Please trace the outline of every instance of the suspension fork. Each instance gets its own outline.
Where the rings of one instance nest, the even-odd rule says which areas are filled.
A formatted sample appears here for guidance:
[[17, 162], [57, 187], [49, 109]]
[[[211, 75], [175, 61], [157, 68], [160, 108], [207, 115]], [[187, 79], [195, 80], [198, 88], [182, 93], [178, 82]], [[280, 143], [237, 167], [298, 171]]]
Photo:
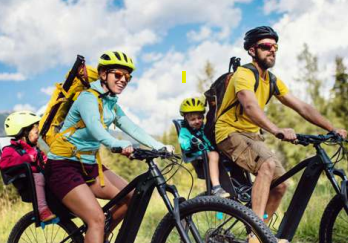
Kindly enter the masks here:
[[[177, 190], [175, 186], [173, 185], [162, 184], [158, 186], [159, 195], [160, 194], [168, 210], [174, 219], [175, 225], [184, 243], [191, 243], [191, 239], [190, 241], [187, 231], [184, 229], [188, 226], [195, 240], [195, 242], [202, 243], [204, 243], [203, 242], [200, 237], [198, 230], [194, 224], [190, 216], [185, 218], [185, 223], [183, 224], [181, 220], [179, 207], [181, 202], [185, 201], [185, 199], [179, 195]], [[171, 193], [174, 197], [173, 202], [173, 206], [171, 203], [166, 193], [167, 192]]]

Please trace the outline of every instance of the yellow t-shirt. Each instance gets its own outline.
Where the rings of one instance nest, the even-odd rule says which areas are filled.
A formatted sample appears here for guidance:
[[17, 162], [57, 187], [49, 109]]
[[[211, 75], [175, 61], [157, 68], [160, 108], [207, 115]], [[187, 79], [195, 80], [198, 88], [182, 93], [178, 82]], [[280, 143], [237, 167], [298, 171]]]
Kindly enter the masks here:
[[[222, 141], [232, 132], [239, 131], [256, 133], [259, 132], [260, 128], [250, 120], [250, 118], [243, 112], [241, 116], [240, 112], [241, 106], [240, 104], [233, 107], [226, 112], [220, 117], [218, 119], [215, 126], [216, 136], [216, 142], [218, 143]], [[219, 113], [237, 100], [237, 93], [242, 90], [249, 90], [254, 92], [254, 87], [256, 80], [253, 72], [249, 69], [242, 67], [238, 67], [238, 68], [231, 78], [231, 79], [227, 87], [225, 95], [223, 99], [222, 104], [219, 110]], [[270, 89], [269, 74], [267, 73], [265, 80], [259, 76], [259, 85], [255, 93], [259, 105], [263, 110], [269, 97]], [[279, 79], [277, 78], [276, 83], [280, 93], [279, 97], [288, 93], [288, 89], [284, 83]]]

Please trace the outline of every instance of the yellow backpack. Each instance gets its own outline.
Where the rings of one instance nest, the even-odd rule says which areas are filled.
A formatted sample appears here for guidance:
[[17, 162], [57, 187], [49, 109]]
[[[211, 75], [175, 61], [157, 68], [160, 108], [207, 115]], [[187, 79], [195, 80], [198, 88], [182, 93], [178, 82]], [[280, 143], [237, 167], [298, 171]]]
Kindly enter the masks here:
[[63, 83], [56, 83], [56, 88], [53, 93], [45, 111], [41, 119], [39, 124], [40, 134], [50, 148], [53, 141], [54, 141], [66, 117], [71, 106], [81, 92], [89, 89], [89, 83], [96, 81], [98, 78], [98, 73], [96, 69], [90, 66], [86, 66], [84, 60], [83, 56], [78, 56], [78, 57], [72, 69], [66, 76], [66, 81]]
[[[77, 130], [85, 127], [83, 120], [81, 120], [73, 126], [61, 132], [59, 132], [67, 115], [73, 103], [82, 91], [87, 91], [91, 93], [97, 98], [101, 120], [104, 127], [106, 127], [103, 121], [103, 104], [98, 92], [90, 88], [90, 83], [95, 81], [99, 78], [97, 70], [95, 68], [85, 65], [84, 57], [78, 55], [77, 59], [71, 71], [67, 74], [65, 82], [56, 84], [56, 88], [49, 102], [45, 112], [39, 124], [40, 135], [50, 148], [50, 152], [57, 155], [65, 157], [71, 157], [76, 156], [81, 161], [81, 155], [95, 155], [98, 163], [98, 171], [99, 173], [101, 186], [105, 186], [100, 156], [98, 151], [80, 151], [71, 143], [67, 140], [64, 134], [69, 133], [69, 137]], [[82, 162], [80, 163], [84, 172], [87, 175]]]

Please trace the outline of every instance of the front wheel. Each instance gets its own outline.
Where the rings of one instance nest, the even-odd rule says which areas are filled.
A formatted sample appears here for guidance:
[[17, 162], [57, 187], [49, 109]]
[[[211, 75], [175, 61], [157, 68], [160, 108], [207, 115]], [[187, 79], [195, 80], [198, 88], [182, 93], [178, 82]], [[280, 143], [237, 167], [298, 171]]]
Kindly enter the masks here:
[[[263, 243], [277, 243], [276, 239], [267, 226], [248, 208], [239, 203], [232, 200], [210, 196], [198, 197], [184, 202], [180, 204], [180, 215], [182, 224], [189, 237], [191, 242], [206, 242], [237, 243], [246, 242], [251, 232]], [[156, 230], [151, 243], [159, 243], [182, 242], [179, 233], [176, 228], [174, 221], [171, 215], [167, 214], [162, 220]]]
[[33, 212], [29, 212], [20, 219], [16, 224], [12, 230], [8, 239], [8, 243], [43, 243], [41, 242], [50, 243], [54, 243], [63, 241], [67, 237], [73, 233], [76, 232], [73, 236], [66, 241], [72, 243], [82, 243], [84, 240], [82, 235], [78, 231], [76, 226], [73, 222], [69, 220], [55, 224], [50, 224], [45, 226], [44, 229], [35, 226], [34, 214]]
[[320, 227], [319, 237], [320, 243], [337, 243], [348, 242], [348, 215], [344, 208], [344, 203], [340, 196], [336, 195], [330, 202], [326, 208], [322, 217]]

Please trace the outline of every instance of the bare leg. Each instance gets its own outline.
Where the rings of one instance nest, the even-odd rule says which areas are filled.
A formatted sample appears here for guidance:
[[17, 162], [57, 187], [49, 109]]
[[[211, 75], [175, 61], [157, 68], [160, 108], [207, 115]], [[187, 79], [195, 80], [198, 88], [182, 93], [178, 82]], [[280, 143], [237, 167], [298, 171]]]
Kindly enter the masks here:
[[275, 167], [275, 163], [271, 160], [268, 160], [262, 164], [259, 170], [253, 185], [252, 190], [252, 209], [262, 220], [265, 211], [266, 205], [267, 204], [270, 192], [270, 187], [273, 177]]
[[[98, 198], [108, 199], [112, 199], [114, 197], [128, 184], [126, 180], [109, 170], [104, 171], [105, 183], [105, 187], [101, 189], [99, 182], [99, 178], [98, 176], [96, 182], [91, 187], [92, 190]], [[115, 206], [112, 210], [112, 215], [113, 221], [110, 226], [112, 231], [123, 219], [127, 211], [129, 203], [133, 193], [130, 193], [119, 205]]]
[[88, 228], [85, 237], [84, 243], [102, 243], [104, 236], [104, 225], [105, 217], [101, 208], [92, 191], [85, 183], [76, 187], [72, 190], [64, 197], [62, 201], [70, 210], [84, 221], [88, 226]]
[[39, 173], [33, 173], [33, 177], [34, 177], [36, 191], [38, 204], [38, 209], [40, 213], [46, 208], [48, 207], [47, 205], [44, 188], [45, 184], [45, 182], [43, 174]]
[[265, 220], [266, 224], [272, 217], [275, 212], [278, 208], [283, 197], [286, 191], [287, 187], [286, 183], [282, 183], [270, 191], [270, 193], [268, 201], [266, 207], [266, 211], [269, 217]]
[[219, 155], [216, 151], [212, 151], [208, 153], [209, 163], [210, 178], [211, 180], [212, 185], [215, 186], [220, 185], [219, 178]]

